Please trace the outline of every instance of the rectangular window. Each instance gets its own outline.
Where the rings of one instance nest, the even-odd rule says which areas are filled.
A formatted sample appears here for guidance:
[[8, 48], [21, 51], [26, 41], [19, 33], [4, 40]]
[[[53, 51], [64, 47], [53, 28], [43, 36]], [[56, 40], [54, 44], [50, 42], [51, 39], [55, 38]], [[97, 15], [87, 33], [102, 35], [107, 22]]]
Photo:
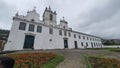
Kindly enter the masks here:
[[79, 39], [81, 39], [80, 34], [79, 37], [78, 35]]
[[91, 38], [90, 39], [91, 41]]
[[95, 42], [94, 45], [95, 46], [96, 46]]
[[59, 30], [59, 35], [62, 35], [62, 30]]
[[74, 38], [76, 38], [76, 35], [74, 33]]
[[29, 31], [33, 31], [34, 33], [34, 29], [35, 25], [31, 24], [29, 24]]
[[53, 34], [53, 29], [51, 28], [49, 28], [49, 34]]
[[64, 36], [67, 36], [67, 32], [65, 30], [64, 32]]
[[85, 39], [85, 36], [83, 36], [83, 39]]
[[93, 43], [91, 42], [92, 47], [93, 45]]
[[26, 26], [26, 23], [22, 22], [20, 22], [19, 29], [20, 30], [25, 30]]
[[96, 37], [94, 40], [96, 41]]
[[89, 40], [88, 36], [87, 39], [88, 40]]
[[37, 26], [37, 32], [41, 33], [42, 31], [42, 27], [41, 26]]
[[71, 37], [71, 33], [69, 31], [68, 35], [69, 33], [69, 37]]
[[88, 43], [86, 43], [86, 47], [88, 47]]
[[51, 13], [50, 15], [50, 19], [52, 22], [53, 18], [53, 15]]
[[83, 43], [84, 42], [81, 42], [81, 46], [84, 46]]
[[97, 42], [96, 45], [97, 46], [98, 46]]

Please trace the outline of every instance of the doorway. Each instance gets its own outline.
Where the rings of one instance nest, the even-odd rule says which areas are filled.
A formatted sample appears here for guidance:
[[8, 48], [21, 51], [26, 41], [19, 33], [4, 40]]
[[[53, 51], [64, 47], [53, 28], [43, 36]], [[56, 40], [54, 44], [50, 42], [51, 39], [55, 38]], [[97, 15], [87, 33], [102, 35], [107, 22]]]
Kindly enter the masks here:
[[34, 36], [28, 35], [26, 35], [25, 38], [24, 47], [22, 48], [27, 49], [33, 49], [34, 41]]
[[77, 45], [77, 41], [74, 41], [75, 49], [79, 48], [78, 47]]
[[64, 48], [68, 48], [68, 40], [66, 39], [64, 39]]
[[91, 41], [92, 49], [93, 47], [93, 43]]

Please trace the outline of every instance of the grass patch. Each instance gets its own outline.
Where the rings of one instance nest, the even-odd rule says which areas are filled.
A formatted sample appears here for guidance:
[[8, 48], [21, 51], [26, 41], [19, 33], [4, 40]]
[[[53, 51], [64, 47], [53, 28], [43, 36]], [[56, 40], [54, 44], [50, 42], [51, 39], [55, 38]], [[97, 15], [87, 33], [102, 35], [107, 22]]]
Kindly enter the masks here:
[[116, 48], [118, 49], [110, 49], [110, 51], [116, 52], [120, 52], [120, 48]]
[[89, 60], [93, 68], [120, 68], [120, 61], [116, 59], [110, 59], [106, 58], [94, 57], [89, 57]]
[[104, 58], [93, 56], [85, 56], [86, 62], [87, 66], [86, 64], [87, 68], [120, 68], [120, 61], [116, 59]]
[[64, 60], [64, 57], [60, 55], [58, 55], [53, 59], [51, 60], [47, 63], [40, 68], [56, 68], [57, 65]]
[[92, 67], [88, 59], [88, 56], [86, 55], [84, 55], [84, 57], [86, 64], [86, 68], [92, 68]]

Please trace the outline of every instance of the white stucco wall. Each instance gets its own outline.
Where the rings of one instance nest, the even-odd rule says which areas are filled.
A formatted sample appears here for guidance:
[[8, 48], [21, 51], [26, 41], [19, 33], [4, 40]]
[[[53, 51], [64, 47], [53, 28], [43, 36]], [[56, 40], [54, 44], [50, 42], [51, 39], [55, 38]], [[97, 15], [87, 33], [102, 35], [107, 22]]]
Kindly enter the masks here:
[[[68, 47], [69, 49], [74, 48], [75, 48], [74, 40], [75, 41], [77, 41], [78, 48], [84, 48], [86, 46], [86, 42], [88, 43], [88, 47], [86, 48], [92, 48], [91, 43], [91, 42], [100, 43], [102, 42], [100, 41], [96, 41], [90, 40], [90, 38], [97, 38], [95, 37], [89, 36], [78, 33], [77, 33], [70, 31], [65, 31], [67, 32], [67, 36], [64, 36], [64, 30], [60, 29], [62, 30], [62, 35], [63, 36], [59, 35], [59, 30], [61, 30], [57, 28], [53, 28], [53, 34], [49, 34], [49, 28], [48, 26], [44, 26], [39, 24], [33, 23], [35, 25], [35, 29], [34, 32], [32, 32], [28, 31], [28, 27], [30, 23], [31, 24], [32, 23], [25, 21], [21, 21], [23, 22], [27, 23], [25, 32], [24, 30], [19, 30], [19, 23], [20, 25], [21, 20], [19, 20], [15, 19], [13, 23], [12, 29], [11, 29], [7, 44], [5, 45], [5, 49], [3, 50], [22, 50], [24, 45], [25, 35], [31, 35], [35, 36], [34, 47], [34, 49], [64, 49], [64, 39], [62, 38], [66, 38], [64, 37], [68, 38]], [[36, 32], [37, 26], [37, 25], [42, 26], [42, 32], [40, 33]], [[68, 36], [68, 32], [70, 32], [71, 33], [71, 37]], [[81, 45], [81, 42], [83, 42], [84, 46]], [[76, 38], [74, 38], [74, 34], [76, 34]], [[79, 39], [78, 35], [79, 36], [80, 34], [81, 38]], [[85, 39], [83, 39], [83, 36], [85, 36]], [[88, 36], [89, 38], [89, 39], [88, 41], [87, 38]], [[94, 48], [98, 48], [96, 47], [98, 46], [94, 47]], [[49, 40], [52, 39], [52, 41]]]
[[[10, 32], [8, 40], [4, 48], [4, 50], [23, 50], [24, 42], [26, 34], [27, 35], [31, 35], [35, 37], [34, 42], [34, 49], [64, 49], [64, 38], [67, 38], [68, 40], [68, 48], [70, 49], [75, 48], [75, 44], [74, 41], [77, 41], [77, 44], [78, 48], [85, 48], [86, 44], [87, 43], [88, 43], [88, 47], [86, 48], [92, 48], [91, 42], [94, 43], [100, 43], [98, 44], [102, 46], [94, 46], [94, 48], [101, 48], [99, 47], [103, 46], [100, 38], [90, 35], [85, 34], [78, 32], [70, 30], [63, 29], [64, 28], [53, 27], [53, 34], [49, 34], [49, 28], [52, 27], [45, 24], [44, 23], [42, 20], [37, 20], [40, 19], [35, 17], [40, 17], [33, 13], [32, 14], [31, 13], [32, 17], [29, 16], [31, 15], [23, 16], [15, 16], [13, 20], [13, 24]], [[22, 22], [26, 23], [26, 29], [24, 30], [19, 30], [19, 26], [20, 22]], [[31, 24], [35, 25], [34, 32], [28, 31], [29, 24]], [[42, 32], [40, 33], [36, 32], [38, 24], [40, 26], [42, 26]], [[30, 21], [31, 17], [32, 18], [36, 18], [34, 22]], [[60, 35], [59, 34], [59, 30], [62, 30], [62, 36]], [[67, 36], [64, 36], [64, 31], [66, 30], [67, 34]], [[68, 31], [69, 32], [71, 33], [71, 37], [68, 36]], [[74, 38], [74, 33], [76, 36], [76, 38]], [[83, 42], [83, 46], [82, 47], [81, 42]], [[83, 36], [85, 36], [85, 39], [83, 39]], [[77, 37], [79, 36], [82, 38]], [[88, 37], [89, 39], [86, 38]], [[52, 41], [49, 40], [51, 39]], [[97, 40], [92, 40], [95, 39]], [[91, 37], [91, 41], [90, 39]], [[27, 18], [28, 17], [30, 18]]]

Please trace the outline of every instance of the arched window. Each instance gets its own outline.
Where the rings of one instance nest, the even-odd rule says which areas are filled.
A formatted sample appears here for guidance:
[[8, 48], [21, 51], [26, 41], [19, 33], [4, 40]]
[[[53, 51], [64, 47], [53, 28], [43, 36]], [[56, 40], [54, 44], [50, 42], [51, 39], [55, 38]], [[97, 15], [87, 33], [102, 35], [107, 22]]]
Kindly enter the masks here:
[[50, 15], [50, 19], [52, 22], [53, 18], [53, 15], [51, 13]]

